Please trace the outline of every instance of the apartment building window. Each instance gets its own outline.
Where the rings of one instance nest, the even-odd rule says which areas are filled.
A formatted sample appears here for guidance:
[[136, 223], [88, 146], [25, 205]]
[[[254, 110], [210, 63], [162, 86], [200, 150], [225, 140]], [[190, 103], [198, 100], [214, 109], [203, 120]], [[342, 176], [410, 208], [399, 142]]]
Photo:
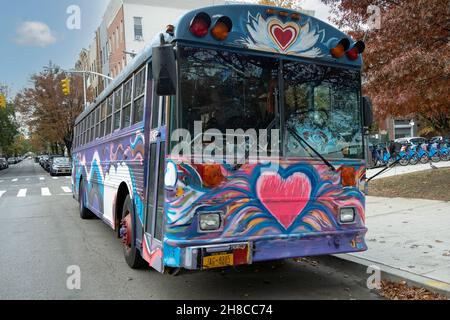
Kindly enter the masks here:
[[142, 41], [143, 39], [143, 32], [142, 21], [142, 17], [134, 17], [134, 28], [135, 40]]

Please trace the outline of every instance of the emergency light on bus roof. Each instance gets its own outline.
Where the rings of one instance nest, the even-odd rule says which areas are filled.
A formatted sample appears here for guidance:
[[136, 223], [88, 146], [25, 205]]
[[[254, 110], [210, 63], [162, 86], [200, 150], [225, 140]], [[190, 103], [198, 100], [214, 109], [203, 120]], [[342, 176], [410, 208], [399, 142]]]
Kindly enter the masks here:
[[210, 27], [211, 25], [211, 19], [209, 15], [203, 12], [200, 12], [195, 16], [190, 25], [190, 29], [191, 33], [197, 37], [203, 37], [207, 35]]
[[365, 43], [361, 40], [357, 42], [356, 43], [352, 49], [347, 52], [347, 55], [348, 59], [352, 60], [356, 60], [357, 59], [359, 55], [363, 53], [365, 49]]
[[349, 48], [350, 46], [350, 41], [346, 38], [342, 38], [336, 46], [330, 50], [331, 55], [335, 58], [341, 58]]
[[222, 41], [226, 39], [231, 31], [233, 25], [231, 20], [229, 17], [223, 16], [222, 15], [217, 21], [215, 25], [211, 31], [212, 36], [217, 40]]
[[350, 50], [348, 50], [350, 46], [350, 41], [346, 38], [342, 38], [335, 47], [330, 50], [330, 52], [333, 57], [338, 59], [342, 57], [346, 54], [348, 59], [353, 61], [354, 60], [358, 59], [359, 55], [363, 53], [365, 49], [365, 44], [363, 41], [359, 41], [355, 43], [354, 47]]

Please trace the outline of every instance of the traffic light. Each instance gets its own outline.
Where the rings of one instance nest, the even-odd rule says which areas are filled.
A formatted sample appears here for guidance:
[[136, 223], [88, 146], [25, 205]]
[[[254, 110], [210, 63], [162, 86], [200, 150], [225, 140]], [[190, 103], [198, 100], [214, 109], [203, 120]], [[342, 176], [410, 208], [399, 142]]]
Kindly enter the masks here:
[[4, 95], [2, 94], [0, 94], [0, 108], [6, 108], [6, 99]]
[[63, 94], [67, 96], [70, 94], [70, 79], [68, 78], [66, 78], [62, 80], [61, 79], [61, 83]]

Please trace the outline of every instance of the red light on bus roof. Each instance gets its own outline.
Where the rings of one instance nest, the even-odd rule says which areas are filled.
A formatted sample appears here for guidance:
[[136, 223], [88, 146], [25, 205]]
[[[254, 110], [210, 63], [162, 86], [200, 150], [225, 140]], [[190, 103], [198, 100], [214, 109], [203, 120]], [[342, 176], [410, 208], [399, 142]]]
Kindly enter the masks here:
[[211, 24], [211, 19], [209, 15], [203, 12], [201, 12], [196, 15], [192, 21], [190, 26], [190, 30], [193, 35], [197, 37], [203, 37], [207, 35]]
[[214, 27], [211, 31], [212, 36], [217, 40], [222, 41], [226, 39], [231, 31], [233, 25], [231, 19], [228, 17], [224, 16], [220, 18], [219, 18], [216, 23]]
[[274, 9], [267, 9], [266, 12], [267, 15], [273, 15], [277, 13], [278, 12]]
[[349, 48], [350, 46], [350, 41], [346, 38], [342, 38], [336, 46], [330, 50], [331, 55], [335, 58], [341, 58]]
[[352, 49], [347, 52], [347, 56], [349, 60], [355, 60], [358, 58], [359, 54], [361, 54], [364, 52], [365, 48], [365, 43], [362, 41], [358, 41], [354, 46]]

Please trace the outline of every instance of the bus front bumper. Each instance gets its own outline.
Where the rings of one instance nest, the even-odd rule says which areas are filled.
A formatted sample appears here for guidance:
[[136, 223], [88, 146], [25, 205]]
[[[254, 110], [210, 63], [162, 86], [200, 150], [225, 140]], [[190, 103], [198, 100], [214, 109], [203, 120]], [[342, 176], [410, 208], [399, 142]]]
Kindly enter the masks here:
[[282, 237], [272, 238], [264, 238], [224, 243], [186, 245], [182, 247], [164, 244], [164, 265], [170, 267], [179, 267], [194, 270], [250, 264], [254, 262], [275, 260], [291, 258], [346, 253], [355, 252], [359, 252], [367, 250], [367, 246], [364, 239], [367, 229], [354, 230]]

